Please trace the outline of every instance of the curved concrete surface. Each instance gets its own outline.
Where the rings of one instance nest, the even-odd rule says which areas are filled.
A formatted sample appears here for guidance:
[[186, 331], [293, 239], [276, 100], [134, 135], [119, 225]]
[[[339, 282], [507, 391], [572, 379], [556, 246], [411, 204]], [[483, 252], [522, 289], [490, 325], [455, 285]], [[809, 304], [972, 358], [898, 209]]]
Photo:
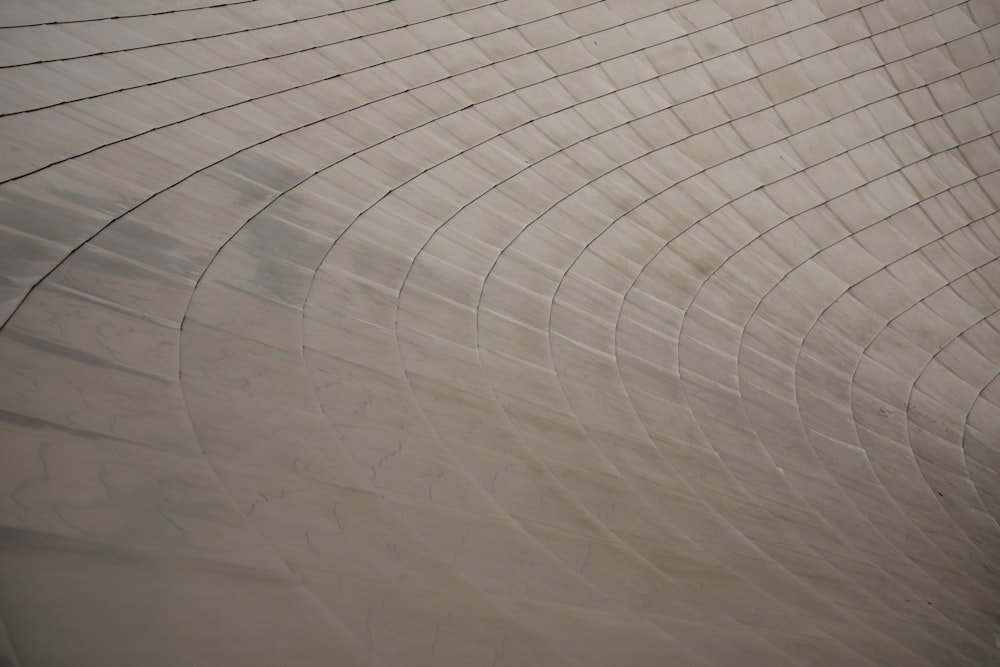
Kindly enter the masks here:
[[61, 665], [684, 666], [1000, 665], [1000, 175], [1000, 3], [986, 0], [11, 0], [0, 2], [0, 487], [0, 665]]

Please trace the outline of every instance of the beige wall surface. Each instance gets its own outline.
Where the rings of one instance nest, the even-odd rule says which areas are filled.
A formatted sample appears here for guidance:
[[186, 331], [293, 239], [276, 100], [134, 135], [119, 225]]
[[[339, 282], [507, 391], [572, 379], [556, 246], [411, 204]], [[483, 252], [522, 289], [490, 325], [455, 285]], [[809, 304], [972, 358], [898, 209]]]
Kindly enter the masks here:
[[1000, 666], [1000, 1], [982, 0], [0, 0], [0, 665], [7, 667], [581, 666]]

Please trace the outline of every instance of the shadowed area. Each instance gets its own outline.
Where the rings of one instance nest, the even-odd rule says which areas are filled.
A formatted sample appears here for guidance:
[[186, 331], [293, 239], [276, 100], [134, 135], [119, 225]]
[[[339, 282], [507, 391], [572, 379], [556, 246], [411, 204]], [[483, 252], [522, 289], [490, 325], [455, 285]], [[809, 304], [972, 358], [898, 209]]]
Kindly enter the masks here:
[[0, 592], [0, 666], [462, 666], [923, 667], [1000, 665], [1000, 80], [1000, 3], [987, 0], [0, 0]]

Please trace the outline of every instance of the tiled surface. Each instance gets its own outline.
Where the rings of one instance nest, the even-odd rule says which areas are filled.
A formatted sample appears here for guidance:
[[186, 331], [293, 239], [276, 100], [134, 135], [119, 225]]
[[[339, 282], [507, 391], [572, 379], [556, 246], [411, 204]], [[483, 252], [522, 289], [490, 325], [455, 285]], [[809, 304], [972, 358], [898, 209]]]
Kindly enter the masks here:
[[77, 665], [963, 665], [1000, 665], [1000, 144], [1000, 7], [991, 0], [469, 0], [258, 0], [162, 2], [0, 2], [0, 663], [22, 666]]

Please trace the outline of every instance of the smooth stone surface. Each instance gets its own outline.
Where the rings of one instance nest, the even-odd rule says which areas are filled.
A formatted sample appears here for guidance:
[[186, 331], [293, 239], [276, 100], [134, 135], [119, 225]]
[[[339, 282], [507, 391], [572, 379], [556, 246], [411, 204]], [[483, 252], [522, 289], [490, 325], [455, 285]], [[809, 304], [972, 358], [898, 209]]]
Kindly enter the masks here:
[[354, 2], [219, 0], [0, 3], [0, 556], [0, 664], [15, 667], [149, 665], [591, 666], [1000, 666], [1000, 74], [1000, 8], [994, 0], [507, 0]]

